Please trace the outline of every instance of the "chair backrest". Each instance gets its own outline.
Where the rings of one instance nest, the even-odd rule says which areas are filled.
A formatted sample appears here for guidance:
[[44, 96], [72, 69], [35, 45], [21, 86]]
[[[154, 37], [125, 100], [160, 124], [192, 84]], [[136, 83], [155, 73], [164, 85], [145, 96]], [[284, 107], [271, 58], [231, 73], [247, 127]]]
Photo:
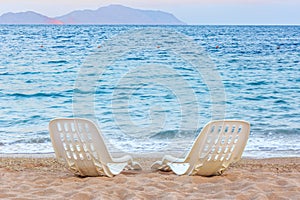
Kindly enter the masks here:
[[109, 153], [102, 137], [96, 125], [92, 122], [90, 120], [78, 118], [59, 118], [50, 121], [49, 126], [50, 135], [51, 139], [55, 152], [56, 156], [58, 160], [70, 163], [77, 163], [81, 160], [94, 162], [95, 160], [100, 162], [102, 164], [111, 163], [112, 159]]
[[217, 121], [212, 121], [205, 125], [200, 134], [196, 139], [192, 148], [189, 154], [186, 159], [192, 166], [198, 166], [199, 170], [190, 168], [188, 174], [210, 175], [214, 175], [221, 174], [224, 169], [228, 167], [230, 163], [238, 161], [241, 157], [247, 142], [250, 132], [250, 125], [248, 122], [239, 120], [215, 120]]

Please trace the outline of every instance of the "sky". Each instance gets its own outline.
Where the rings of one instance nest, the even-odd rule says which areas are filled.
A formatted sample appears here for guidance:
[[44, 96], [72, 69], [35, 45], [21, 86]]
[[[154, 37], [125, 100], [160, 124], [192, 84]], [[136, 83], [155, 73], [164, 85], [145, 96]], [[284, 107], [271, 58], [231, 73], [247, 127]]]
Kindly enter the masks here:
[[300, 0], [163, 0], [108, 0], [0, 0], [0, 15], [9, 12], [34, 11], [50, 17], [55, 17], [63, 15], [75, 10], [91, 9], [94, 10], [100, 7], [112, 4], [120, 4], [134, 8], [142, 9], [159, 10], [172, 13], [181, 20], [189, 24], [296, 24], [300, 25]]

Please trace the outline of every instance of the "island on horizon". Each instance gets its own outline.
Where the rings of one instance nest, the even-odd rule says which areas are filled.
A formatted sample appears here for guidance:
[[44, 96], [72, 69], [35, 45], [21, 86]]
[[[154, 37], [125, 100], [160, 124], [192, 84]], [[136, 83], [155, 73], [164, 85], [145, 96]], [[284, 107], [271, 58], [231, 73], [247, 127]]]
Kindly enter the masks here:
[[94, 24], [117, 25], [187, 25], [185, 23], [176, 18], [173, 14], [157, 10], [144, 10], [127, 7], [126, 6], [113, 4], [105, 7], [101, 7], [95, 10], [76, 10], [64, 15], [52, 18], [32, 11], [13, 13], [12, 12], [6, 13], [0, 16], [0, 24]]

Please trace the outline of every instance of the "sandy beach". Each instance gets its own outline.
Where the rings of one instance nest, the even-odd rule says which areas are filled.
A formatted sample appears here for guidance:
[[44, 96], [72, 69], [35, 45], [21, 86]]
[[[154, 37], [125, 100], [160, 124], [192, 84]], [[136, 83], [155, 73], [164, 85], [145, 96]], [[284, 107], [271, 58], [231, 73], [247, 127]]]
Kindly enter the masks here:
[[1, 182], [0, 193], [0, 199], [76, 199], [80, 200], [91, 199], [241, 199], [300, 199], [300, 158], [283, 158], [253, 159], [245, 158], [229, 167], [223, 175], [211, 177], [189, 176], [178, 176], [168, 172], [153, 172], [148, 169], [154, 159], [147, 158], [138, 159], [144, 169], [143, 171], [124, 171], [119, 175], [112, 178], [102, 177], [89, 177], [83, 178], [75, 176], [60, 164], [53, 158], [40, 158], [0, 157], [0, 178]]

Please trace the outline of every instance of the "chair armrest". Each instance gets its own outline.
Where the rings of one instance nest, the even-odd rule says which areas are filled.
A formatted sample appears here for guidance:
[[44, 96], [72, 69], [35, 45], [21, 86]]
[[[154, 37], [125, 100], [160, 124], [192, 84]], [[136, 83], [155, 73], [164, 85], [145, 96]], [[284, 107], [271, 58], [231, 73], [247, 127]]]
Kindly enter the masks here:
[[170, 162], [175, 163], [183, 163], [185, 160], [185, 158], [179, 158], [169, 155], [165, 155], [162, 160], [162, 163], [166, 163]]

